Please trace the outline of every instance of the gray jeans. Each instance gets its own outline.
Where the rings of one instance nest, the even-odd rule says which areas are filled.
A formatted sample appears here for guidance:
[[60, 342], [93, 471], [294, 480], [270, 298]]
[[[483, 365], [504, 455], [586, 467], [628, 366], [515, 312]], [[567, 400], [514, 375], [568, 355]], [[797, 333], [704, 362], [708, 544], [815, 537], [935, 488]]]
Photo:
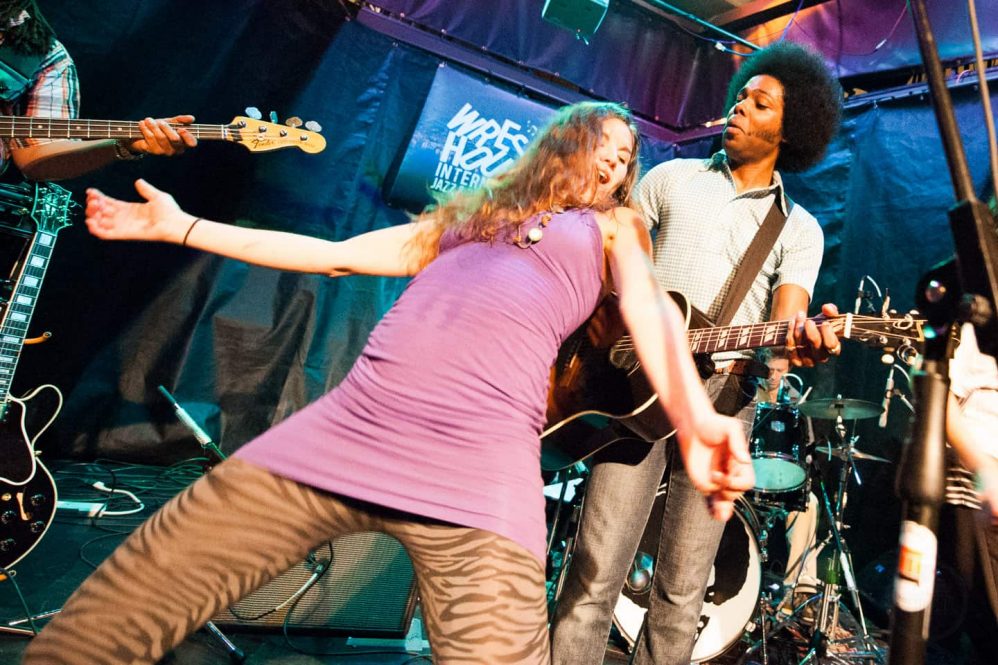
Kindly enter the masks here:
[[[576, 545], [552, 622], [552, 655], [554, 665], [600, 665], [603, 661], [613, 610], [638, 547], [658, 489], [665, 475], [670, 449], [675, 445], [667, 440], [652, 444], [624, 442], [610, 447], [594, 463], [588, 480]], [[689, 664], [704, 594], [725, 524], [712, 519], [702, 495], [692, 487], [677, 453], [668, 478], [669, 484], [646, 623], [634, 651], [631, 662], [640, 665]], [[719, 412], [739, 416], [750, 430], [753, 413], [751, 401], [757, 387], [754, 379], [719, 375], [708, 380], [706, 387]]]

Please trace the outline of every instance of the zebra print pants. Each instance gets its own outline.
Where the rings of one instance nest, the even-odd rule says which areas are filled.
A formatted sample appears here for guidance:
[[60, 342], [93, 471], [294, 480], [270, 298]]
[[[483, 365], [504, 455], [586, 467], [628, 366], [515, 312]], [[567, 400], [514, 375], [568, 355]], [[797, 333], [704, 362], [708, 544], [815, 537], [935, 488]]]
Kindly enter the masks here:
[[542, 564], [523, 547], [488, 531], [423, 520], [333, 495], [280, 477], [238, 459], [230, 459], [178, 495], [126, 539], [73, 594], [63, 609], [29, 645], [23, 662], [30, 665], [67, 664], [91, 665], [153, 663], [221, 610], [303, 559], [308, 552], [329, 538], [360, 531], [380, 531], [398, 539], [406, 548], [414, 566], [434, 662], [452, 664], [491, 663], [542, 664], [549, 663], [544, 570]]

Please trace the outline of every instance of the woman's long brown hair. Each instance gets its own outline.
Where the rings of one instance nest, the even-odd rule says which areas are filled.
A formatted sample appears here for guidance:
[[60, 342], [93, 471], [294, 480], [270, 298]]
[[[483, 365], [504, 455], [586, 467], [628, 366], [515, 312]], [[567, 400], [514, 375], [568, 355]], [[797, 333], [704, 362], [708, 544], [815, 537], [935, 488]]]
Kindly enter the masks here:
[[[452, 230], [464, 241], [491, 242], [539, 212], [584, 208], [603, 210], [629, 205], [632, 191], [638, 176], [638, 148], [639, 136], [630, 111], [616, 103], [582, 102], [562, 108], [518, 160], [509, 168], [477, 189], [456, 194], [424, 212], [415, 221], [429, 221], [427, 232], [416, 237], [416, 254], [422, 267], [436, 256], [440, 239], [445, 231]], [[604, 121], [615, 117], [628, 125], [635, 142], [624, 180], [610, 196], [602, 200], [597, 199], [598, 176], [593, 155], [602, 137]]]

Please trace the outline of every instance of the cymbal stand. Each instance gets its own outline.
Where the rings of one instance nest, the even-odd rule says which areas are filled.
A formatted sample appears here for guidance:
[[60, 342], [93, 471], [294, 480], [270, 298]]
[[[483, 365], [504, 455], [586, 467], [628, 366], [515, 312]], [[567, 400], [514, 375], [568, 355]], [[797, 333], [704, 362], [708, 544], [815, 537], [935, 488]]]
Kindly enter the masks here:
[[[850, 474], [855, 473], [857, 481], [861, 483], [852, 455], [853, 445], [858, 437], [853, 437], [847, 445], [845, 459], [840, 472], [834, 511], [823, 482], [819, 481], [821, 493], [820, 499], [829, 524], [829, 533], [819, 548], [834, 544], [835, 552], [819, 570], [823, 591], [803, 604], [810, 603], [820, 599], [815, 625], [808, 650], [799, 665], [812, 662], [818, 657], [831, 658], [835, 662], [846, 662], [850, 659], [859, 660], [880, 659], [881, 653], [875, 646], [871, 645], [859, 596], [852, 565], [852, 557], [842, 533], [846, 525], [842, 519], [848, 498], [848, 483]], [[857, 640], [862, 646], [862, 650], [845, 653], [829, 652], [828, 646], [836, 642], [832, 637], [834, 629], [840, 625], [839, 604], [841, 597], [839, 572], [857, 610], [860, 635], [838, 641], [842, 643]]]

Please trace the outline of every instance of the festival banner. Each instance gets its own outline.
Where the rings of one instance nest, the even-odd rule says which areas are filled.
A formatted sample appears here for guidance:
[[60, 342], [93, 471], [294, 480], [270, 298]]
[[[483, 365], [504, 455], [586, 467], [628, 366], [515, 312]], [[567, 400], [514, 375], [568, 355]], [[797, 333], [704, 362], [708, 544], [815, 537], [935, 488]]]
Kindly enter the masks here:
[[417, 212], [433, 201], [433, 196], [445, 195], [458, 190], [478, 188], [486, 179], [499, 173], [523, 153], [526, 147], [554, 112], [550, 108], [442, 64], [438, 69], [411, 139], [396, 171], [386, 184], [386, 197], [389, 203]]

